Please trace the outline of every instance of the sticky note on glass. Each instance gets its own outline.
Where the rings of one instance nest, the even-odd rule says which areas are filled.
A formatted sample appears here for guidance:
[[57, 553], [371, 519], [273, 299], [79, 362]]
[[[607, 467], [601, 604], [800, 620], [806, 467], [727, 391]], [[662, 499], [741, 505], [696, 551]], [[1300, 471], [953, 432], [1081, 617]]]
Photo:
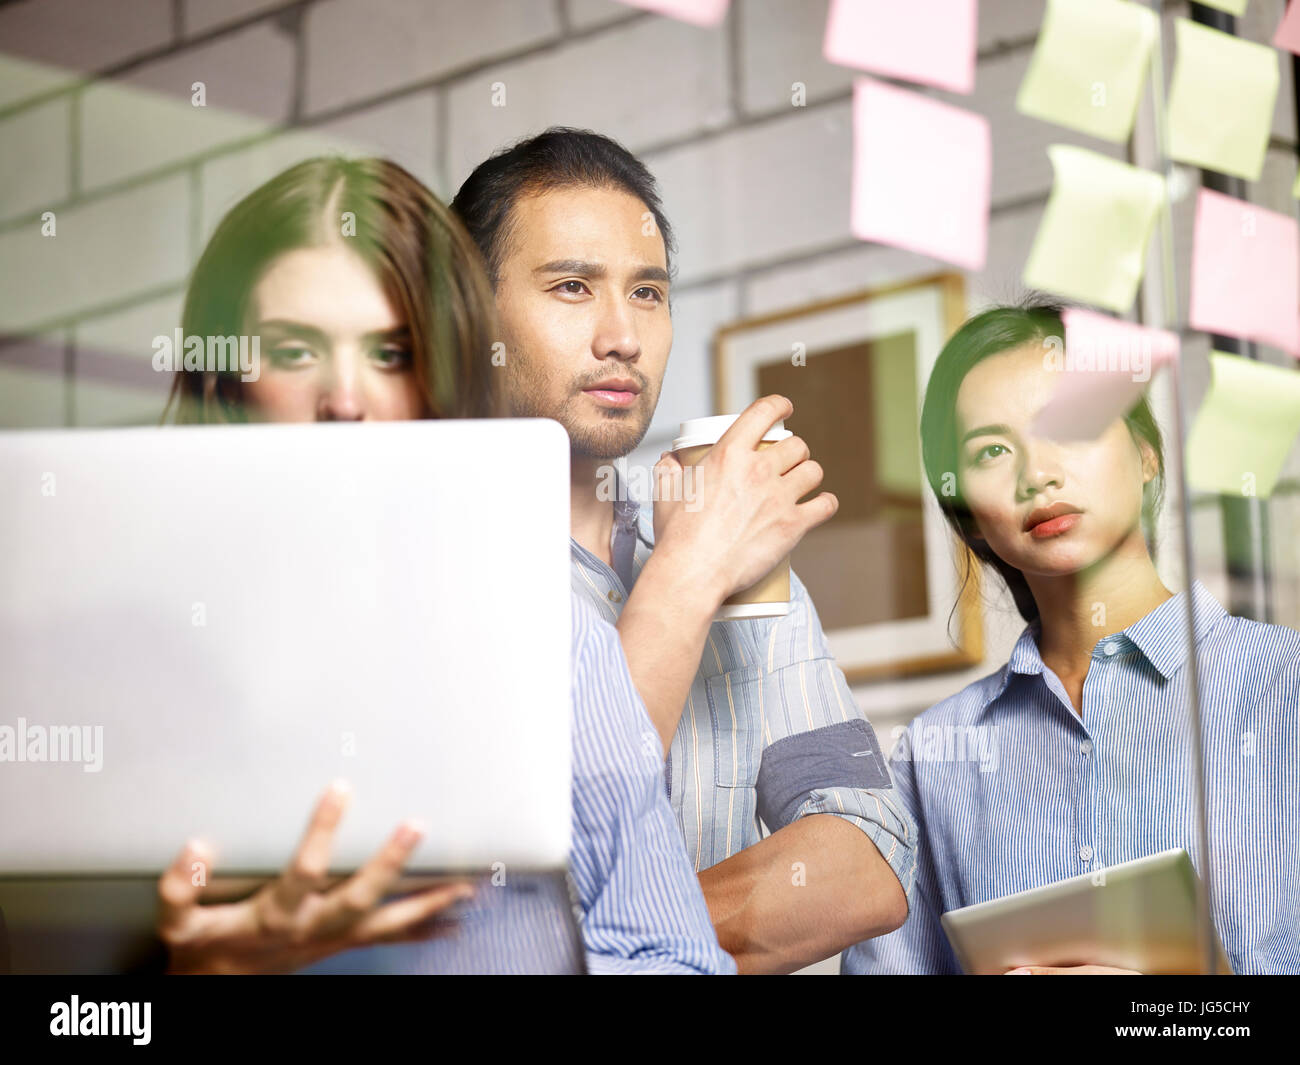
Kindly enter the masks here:
[[1215, 352], [1211, 354], [1212, 384], [1193, 422], [1187, 445], [1187, 476], [1192, 488], [1226, 495], [1267, 497], [1272, 491], [1286, 459], [1300, 431], [1300, 373], [1236, 356]]
[[823, 46], [824, 57], [832, 63], [963, 93], [972, 92], [975, 75], [977, 0], [832, 0], [828, 15]]
[[621, 0], [626, 4], [703, 27], [718, 26], [726, 16], [730, 0]]
[[1044, 364], [1059, 373], [1059, 380], [1048, 401], [1037, 415], [1032, 427], [1035, 434], [1058, 440], [1083, 440], [1096, 438], [1118, 418], [1123, 417], [1137, 403], [1154, 373], [1178, 358], [1180, 347], [1177, 333], [1151, 328], [1072, 307], [1062, 313], [1066, 334], [1062, 349], [1059, 338], [1048, 338], [1057, 345], [1045, 345]]
[[1227, 34], [1185, 19], [1175, 19], [1177, 56], [1168, 103], [1169, 150], [1171, 158], [1253, 181], [1258, 180], [1263, 166], [1279, 83], [1278, 54], [1273, 48]]
[[1147, 8], [1126, 0], [1050, 0], [1031, 61], [1015, 102], [1019, 112], [1114, 142], [1126, 142], [1131, 132], [1158, 29], [1157, 15]]
[[854, 135], [851, 211], [851, 229], [856, 237], [925, 254], [973, 270], [982, 269], [986, 256], [991, 170], [991, 140], [988, 120], [981, 116], [909, 91], [861, 77], [855, 84], [853, 113]]
[[1053, 145], [1047, 149], [1055, 174], [1054, 184], [1022, 277], [1027, 285], [1121, 313], [1130, 309], [1144, 270], [1146, 247], [1155, 218], [1166, 194], [1163, 177], [1075, 146]]
[[1189, 321], [1193, 329], [1257, 340], [1300, 356], [1300, 232], [1294, 219], [1204, 188], [1199, 191], [1193, 237]]
[[1272, 40], [1274, 46], [1285, 49], [1295, 54], [1300, 54], [1300, 0], [1292, 0], [1285, 12]]

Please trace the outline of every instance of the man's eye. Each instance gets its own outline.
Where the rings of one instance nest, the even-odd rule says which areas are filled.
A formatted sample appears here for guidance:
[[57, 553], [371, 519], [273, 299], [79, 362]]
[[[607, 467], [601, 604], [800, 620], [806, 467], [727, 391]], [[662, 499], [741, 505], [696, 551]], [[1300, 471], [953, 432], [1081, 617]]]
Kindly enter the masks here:
[[273, 349], [271, 353], [271, 360], [274, 367], [289, 368], [306, 365], [314, 359], [314, 354], [310, 349], [299, 346], [281, 346]]
[[586, 291], [586, 287], [583, 282], [576, 280], [568, 280], [558, 285], [556, 291], [562, 291], [568, 294], [580, 295]]
[[662, 302], [662, 296], [658, 290], [649, 286], [644, 286], [635, 290], [634, 295], [641, 299], [646, 299], [655, 302]]

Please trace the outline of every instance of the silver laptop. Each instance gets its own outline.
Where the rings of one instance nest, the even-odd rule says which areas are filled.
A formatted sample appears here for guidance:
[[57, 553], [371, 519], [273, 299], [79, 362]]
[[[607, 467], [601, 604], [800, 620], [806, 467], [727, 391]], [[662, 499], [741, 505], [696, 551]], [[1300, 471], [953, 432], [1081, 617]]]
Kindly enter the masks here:
[[[942, 914], [941, 923], [965, 973], [998, 974], [1022, 966], [1069, 966], [1091, 964], [1136, 970], [1145, 974], [1200, 973], [1204, 962], [1198, 942], [1196, 908], [1196, 872], [1186, 851], [1177, 848]], [[1222, 974], [1232, 972], [1216, 932], [1214, 945]]]
[[333, 778], [347, 778], [355, 795], [336, 839], [332, 866], [342, 874], [366, 861], [404, 818], [420, 817], [429, 830], [407, 867], [419, 879], [454, 873], [557, 871], [566, 865], [570, 830], [569, 439], [555, 421], [521, 419], [0, 433], [0, 810], [0, 902], [11, 946], [31, 927], [49, 931], [48, 943], [84, 921], [67, 892], [95, 878], [102, 910], [127, 922], [152, 905], [153, 881], [189, 837], [202, 836], [217, 849], [216, 874], [257, 880], [280, 870], [290, 856], [314, 801]]

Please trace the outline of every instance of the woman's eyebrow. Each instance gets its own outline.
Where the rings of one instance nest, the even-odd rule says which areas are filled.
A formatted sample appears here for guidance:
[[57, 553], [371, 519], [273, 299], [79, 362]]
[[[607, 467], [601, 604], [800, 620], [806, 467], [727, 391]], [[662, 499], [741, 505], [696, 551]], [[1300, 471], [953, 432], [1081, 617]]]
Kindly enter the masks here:
[[319, 342], [325, 339], [324, 334], [317, 328], [307, 323], [284, 319], [272, 319], [260, 321], [256, 324], [255, 328], [258, 333], [277, 332], [287, 335], [304, 337], [314, 341]]
[[408, 326], [397, 326], [389, 329], [378, 330], [365, 334], [365, 339], [392, 342], [408, 341], [412, 339], [412, 332]]
[[962, 445], [972, 439], [980, 436], [993, 435], [1005, 435], [1010, 436], [1012, 432], [1009, 426], [1004, 424], [990, 424], [973, 429], [966, 433], [961, 440]]

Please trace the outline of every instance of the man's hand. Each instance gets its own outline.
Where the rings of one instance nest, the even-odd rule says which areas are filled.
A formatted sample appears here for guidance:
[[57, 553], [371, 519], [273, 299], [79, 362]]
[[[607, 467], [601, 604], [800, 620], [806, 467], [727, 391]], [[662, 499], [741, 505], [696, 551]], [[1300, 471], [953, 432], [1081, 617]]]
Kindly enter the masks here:
[[438, 932], [432, 920], [455, 903], [473, 896], [473, 886], [465, 881], [446, 884], [380, 906], [423, 833], [414, 823], [404, 823], [366, 864], [336, 887], [325, 889], [333, 838], [351, 796], [345, 785], [335, 783], [318, 802], [295, 855], [281, 876], [246, 900], [228, 905], [201, 905], [202, 887], [194, 885], [193, 864], [209, 862], [204, 846], [191, 841], [159, 880], [160, 911], [157, 928], [170, 953], [170, 973], [259, 973], [292, 971], [340, 951], [371, 945], [425, 939]]
[[1143, 975], [1137, 971], [1126, 969], [1094, 965], [1081, 965], [1064, 967], [1024, 966], [1006, 971], [1005, 975], [1019, 975], [1023, 974], [1038, 975]]
[[801, 504], [800, 499], [820, 486], [824, 472], [800, 437], [792, 436], [758, 451], [758, 445], [765, 433], [778, 421], [794, 413], [790, 399], [771, 394], [753, 402], [718, 441], [694, 470], [694, 500], [688, 503], [675, 488], [685, 485], [681, 463], [669, 452], [656, 464], [655, 555], [670, 555], [675, 566], [694, 574], [714, 591], [717, 603], [757, 582], [788, 554], [809, 530], [829, 520], [838, 510], [838, 499], [827, 491]]

